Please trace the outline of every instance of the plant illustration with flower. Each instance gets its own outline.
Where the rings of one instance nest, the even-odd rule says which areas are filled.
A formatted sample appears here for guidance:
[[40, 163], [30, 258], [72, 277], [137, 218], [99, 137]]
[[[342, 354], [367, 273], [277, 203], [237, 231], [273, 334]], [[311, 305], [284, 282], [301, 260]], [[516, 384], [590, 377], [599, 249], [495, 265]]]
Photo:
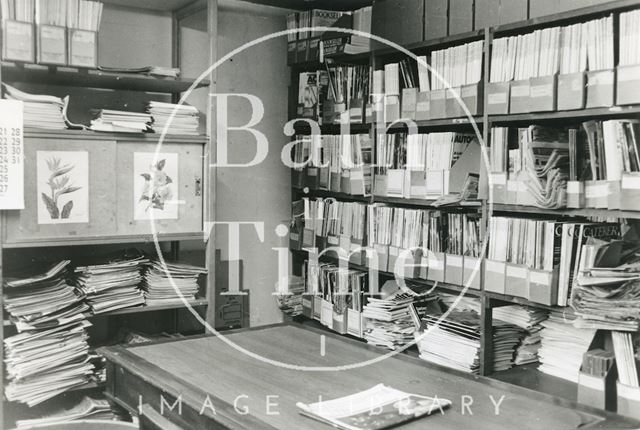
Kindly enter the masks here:
[[171, 188], [172, 180], [163, 170], [167, 161], [163, 159], [150, 166], [150, 173], [142, 173], [141, 175], [145, 181], [144, 187], [141, 195], [139, 199], [140, 202], [146, 201], [148, 203], [145, 209], [145, 213], [151, 208], [162, 210], [164, 210], [165, 202], [172, 199], [173, 195]]
[[81, 187], [69, 185], [70, 177], [68, 173], [76, 166], [72, 165], [61, 165], [61, 160], [55, 157], [46, 160], [50, 175], [47, 184], [51, 190], [50, 196], [45, 193], [41, 193], [42, 199], [50, 215], [51, 219], [69, 219], [73, 205], [73, 200], [67, 201], [60, 210], [58, 205], [59, 199], [62, 195], [70, 194], [82, 188]]

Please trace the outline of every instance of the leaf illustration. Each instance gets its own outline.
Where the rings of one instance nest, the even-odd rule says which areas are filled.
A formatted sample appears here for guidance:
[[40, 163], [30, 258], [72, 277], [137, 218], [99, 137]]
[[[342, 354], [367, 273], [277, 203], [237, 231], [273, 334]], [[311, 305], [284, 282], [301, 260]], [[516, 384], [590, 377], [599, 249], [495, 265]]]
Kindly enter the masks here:
[[64, 219], [68, 219], [70, 215], [70, 213], [73, 207], [73, 202], [74, 201], [70, 200], [63, 206], [61, 214], [61, 218]]
[[51, 219], [58, 219], [60, 214], [59, 215], [59, 210], [57, 206], [51, 198], [44, 193], [42, 193], [41, 195], [44, 203], [50, 215]]
[[164, 159], [162, 160], [161, 160], [156, 164], [156, 168], [159, 170], [163, 170], [164, 167], [166, 163], [166, 160]]
[[57, 189], [60, 189], [65, 187], [68, 183], [70, 178], [68, 177], [70, 176], [62, 176], [54, 181], [55, 184]]
[[72, 187], [67, 187], [59, 191], [58, 195], [60, 195], [72, 193], [82, 188], [83, 187], [78, 187], [70, 186]]
[[169, 184], [173, 182], [171, 178], [168, 176], [166, 176], [165, 180], [167, 185], [168, 184]]
[[69, 165], [59, 169], [56, 169], [56, 170], [52, 172], [52, 177], [56, 177], [61, 176], [71, 171], [74, 167], [73, 165]]
[[144, 173], [139, 176], [142, 176], [146, 181], [150, 181], [151, 179], [151, 175], [147, 173]]

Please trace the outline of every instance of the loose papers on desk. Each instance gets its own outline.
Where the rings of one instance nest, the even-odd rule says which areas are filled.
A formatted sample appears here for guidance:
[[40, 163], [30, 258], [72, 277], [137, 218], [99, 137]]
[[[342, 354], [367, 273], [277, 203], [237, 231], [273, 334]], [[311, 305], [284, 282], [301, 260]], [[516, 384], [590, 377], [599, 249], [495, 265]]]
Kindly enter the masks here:
[[58, 410], [48, 416], [40, 418], [16, 420], [16, 428], [19, 430], [31, 429], [46, 426], [61, 425], [83, 419], [112, 421], [120, 419], [120, 415], [115, 412], [107, 400], [101, 399], [95, 399], [85, 395], [77, 404], [70, 408]]

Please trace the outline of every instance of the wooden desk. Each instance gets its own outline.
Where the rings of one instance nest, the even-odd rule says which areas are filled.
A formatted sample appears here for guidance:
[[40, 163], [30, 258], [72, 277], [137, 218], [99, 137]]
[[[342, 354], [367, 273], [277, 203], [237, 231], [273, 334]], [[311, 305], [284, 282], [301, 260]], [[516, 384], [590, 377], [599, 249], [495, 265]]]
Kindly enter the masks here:
[[[174, 341], [130, 347], [110, 347], [99, 350], [108, 360], [107, 390], [112, 397], [134, 412], [140, 404], [149, 404], [156, 410], [161, 410], [161, 396], [165, 398], [164, 415], [183, 428], [311, 429], [326, 430], [332, 428], [300, 415], [295, 405], [299, 401], [307, 403], [318, 401], [318, 396], [329, 399], [354, 393], [380, 383], [413, 393], [450, 399], [454, 405], [442, 415], [437, 414], [406, 425], [402, 429], [455, 429], [468, 428], [494, 430], [503, 429], [574, 429], [585, 423], [587, 428], [638, 428], [640, 423], [611, 414], [584, 407], [556, 398], [490, 379], [446, 370], [409, 356], [399, 355], [367, 366], [348, 370], [327, 372], [291, 370], [269, 364], [239, 352], [217, 337], [197, 337]], [[380, 351], [354, 340], [293, 324], [288, 324], [235, 332], [226, 336], [240, 346], [270, 359], [303, 366], [339, 366], [372, 359], [380, 355]], [[320, 335], [326, 335], [326, 356], [320, 354]], [[168, 409], [180, 395], [183, 413], [178, 414], [178, 404], [172, 410]], [[497, 416], [490, 396], [497, 402], [504, 396]], [[234, 400], [239, 411], [234, 410]]]

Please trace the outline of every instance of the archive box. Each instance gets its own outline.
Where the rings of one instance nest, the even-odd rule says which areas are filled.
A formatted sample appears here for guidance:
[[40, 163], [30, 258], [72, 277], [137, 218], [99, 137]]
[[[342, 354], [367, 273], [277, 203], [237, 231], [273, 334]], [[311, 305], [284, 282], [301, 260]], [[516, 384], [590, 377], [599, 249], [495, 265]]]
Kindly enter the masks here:
[[591, 71], [587, 72], [587, 93], [586, 106], [587, 108], [610, 107], [614, 105], [614, 96], [615, 70], [602, 70], [598, 71]]
[[67, 65], [67, 34], [66, 27], [41, 24], [36, 26], [37, 30], [37, 62], [41, 64], [60, 65]]
[[427, 275], [427, 280], [438, 282], [444, 282], [447, 268], [446, 263], [447, 256], [445, 253], [437, 252], [429, 252], [427, 256], [427, 264], [428, 268]]
[[607, 181], [608, 185], [607, 208], [611, 210], [615, 210], [620, 209], [621, 203], [621, 181]]
[[616, 385], [617, 399], [617, 413], [621, 415], [637, 419], [640, 419], [640, 388], [629, 386], [617, 381]]
[[374, 194], [380, 196], [387, 196], [387, 190], [388, 178], [386, 174], [382, 174], [376, 173], [374, 176]]
[[304, 228], [300, 228], [300, 226], [296, 223], [290, 227], [289, 236], [289, 249], [296, 251], [302, 250], [303, 246], [303, 232]]
[[408, 172], [404, 169], [389, 169], [387, 172], [387, 191], [386, 195], [390, 197], [396, 197], [401, 198], [405, 197], [405, 187], [406, 179]]
[[409, 179], [409, 198], [416, 199], [426, 199], [427, 195], [426, 176], [426, 172], [422, 171], [408, 171]]
[[443, 90], [435, 90], [431, 91], [430, 98], [430, 119], [439, 119], [446, 118], [447, 112], [446, 108], [447, 104], [446, 99], [447, 90], [441, 89]]
[[[483, 112], [483, 86], [482, 82], [480, 82], [475, 84], [465, 85], [460, 88], [460, 95], [464, 104], [468, 110], [471, 115], [481, 115]], [[460, 116], [466, 116], [467, 114], [461, 106]]]
[[506, 275], [505, 294], [519, 297], [528, 298], [529, 282], [529, 270], [527, 266], [508, 263], [506, 265]]
[[69, 28], [68, 31], [68, 64], [71, 66], [89, 68], [97, 68], [98, 48], [97, 39], [98, 41], [98, 33], [94, 31], [82, 30], [81, 29]]
[[302, 232], [302, 243], [303, 249], [310, 249], [315, 248], [315, 233], [313, 229], [305, 228], [304, 228]]
[[485, 259], [484, 288], [485, 291], [501, 294], [505, 294], [506, 288], [506, 262]]
[[445, 273], [444, 282], [454, 285], [463, 285], [463, 256], [459, 255], [447, 254], [445, 261], [446, 268]]
[[463, 109], [460, 102], [458, 98], [462, 99], [461, 94], [461, 87], [453, 87], [446, 90], [445, 101], [445, 118], [457, 118], [463, 116]]
[[335, 307], [332, 306], [333, 310], [332, 315], [332, 324], [331, 328], [336, 332], [340, 334], [347, 334], [348, 318], [348, 311], [349, 310], [345, 309], [338, 311], [335, 310]]
[[608, 203], [609, 199], [609, 186], [608, 181], [602, 180], [598, 180], [596, 181], [585, 181], [585, 203], [586, 207], [591, 208], [607, 208]]
[[332, 100], [328, 99], [324, 101], [322, 109], [322, 119], [323, 123], [328, 124], [333, 124], [336, 119], [336, 113], [335, 102]]
[[322, 309], [324, 300], [319, 295], [315, 295], [312, 301], [313, 309], [313, 319], [320, 321], [321, 321]]
[[350, 100], [349, 105], [349, 123], [362, 123], [364, 118], [364, 114], [365, 104], [363, 98], [356, 98]]
[[34, 27], [33, 23], [10, 20], [4, 20], [2, 30], [3, 30], [2, 47], [2, 59], [8, 61], [15, 61], [27, 63], [35, 63], [35, 48]]
[[427, 280], [428, 278], [429, 266], [428, 267], [429, 262], [428, 255], [422, 254], [421, 259], [418, 277], [420, 279]]
[[309, 166], [306, 170], [306, 175], [304, 175], [304, 186], [305, 186], [312, 190], [317, 190], [320, 186], [320, 169], [317, 167]]
[[510, 88], [510, 102], [509, 113], [516, 114], [530, 112], [530, 87], [531, 83], [529, 79], [525, 80], [512, 81]]
[[620, 198], [620, 209], [625, 210], [636, 211], [640, 210], [640, 174], [636, 173], [623, 173], [621, 181]]
[[530, 78], [529, 97], [529, 112], [539, 112], [556, 111], [557, 92], [557, 75], [549, 76]]
[[410, 279], [417, 278], [419, 274], [419, 267], [422, 256], [421, 250], [413, 250], [405, 249], [389, 246], [389, 251], [388, 272], [396, 274], [396, 266], [400, 265], [398, 271], [397, 275], [401, 276], [406, 279]]
[[[349, 308], [347, 310], [347, 333], [358, 338], [363, 338], [363, 321], [362, 312]], [[361, 304], [363, 299], [361, 297]]]
[[577, 110], [585, 108], [586, 92], [586, 74], [582, 72], [578, 73], [568, 74], [562, 74], [558, 75], [557, 95], [557, 110], [561, 111], [568, 110]]
[[[5, 243], [15, 243], [41, 239], [96, 238], [119, 234], [116, 224], [117, 199], [122, 195], [128, 196], [130, 205], [134, 202], [133, 189], [120, 187], [116, 179], [118, 172], [122, 172], [122, 166], [116, 161], [116, 141], [71, 139], [65, 140], [41, 138], [26, 138], [24, 142], [24, 182], [25, 210], [5, 211]], [[129, 169], [129, 178], [133, 178], [133, 172]], [[201, 224], [197, 231], [202, 231]], [[50, 184], [51, 177], [55, 180]]]
[[462, 285], [471, 289], [477, 290], [481, 290], [481, 281], [480, 283], [482, 273], [481, 268], [481, 259], [476, 257], [464, 256], [463, 259], [463, 276]]
[[567, 181], [567, 208], [575, 208], [577, 209], [586, 207], [585, 198], [585, 184], [581, 181]]
[[372, 248], [372, 252], [367, 253], [367, 260], [368, 262], [367, 266], [371, 269], [378, 271], [388, 271], [389, 255], [389, 247], [386, 245], [374, 244]]
[[387, 123], [393, 123], [399, 120], [401, 112], [400, 111], [401, 107], [400, 102], [400, 97], [397, 95], [386, 95], [385, 98], [385, 119]]
[[153, 221], [153, 231], [160, 233], [181, 233], [203, 231], [203, 191], [202, 186], [204, 145], [196, 143], [164, 143], [159, 153], [155, 153], [158, 146], [154, 143], [126, 142], [117, 142], [117, 221], [118, 233], [134, 235], [151, 233]]
[[549, 306], [556, 305], [558, 301], [558, 270], [550, 271], [536, 270], [530, 269], [529, 272], [528, 296], [527, 297], [529, 301], [542, 304]]
[[329, 189], [332, 191], [336, 192], [340, 192], [341, 190], [342, 175], [340, 171], [330, 171], [330, 180]]
[[300, 189], [302, 189], [305, 185], [306, 169], [292, 169], [292, 187]]
[[486, 88], [487, 106], [487, 114], [492, 115], [505, 115], [509, 113], [510, 109], [510, 102], [511, 82], [496, 82], [494, 83], [488, 83]]
[[320, 323], [329, 328], [333, 328], [333, 304], [329, 301], [321, 297], [318, 301], [320, 302]]
[[490, 173], [491, 183], [491, 187], [493, 191], [493, 198], [492, 202], [495, 204], [505, 204], [508, 202], [507, 195], [507, 173], [502, 172], [494, 173]]
[[640, 103], [640, 65], [633, 65], [631, 66], [618, 66], [616, 77], [617, 81], [616, 105], [627, 105]]
[[422, 120], [428, 120], [431, 118], [430, 107], [430, 103], [431, 91], [425, 91], [423, 92], [419, 92], [417, 95], [415, 119], [419, 121]]
[[302, 296], [302, 315], [306, 317], [307, 318], [312, 319], [313, 317], [313, 307], [314, 295], [311, 293], [303, 293]]
[[[578, 390], [577, 397], [578, 403], [604, 410], [616, 412], [616, 391], [617, 369], [615, 361], [604, 377], [589, 374], [581, 365], [578, 376]], [[607, 349], [606, 344], [611, 340], [607, 332], [607, 338], [603, 331], [597, 331], [589, 346], [588, 351], [596, 349]]]
[[343, 193], [347, 194], [351, 194], [351, 182], [350, 175], [351, 177], [350, 170], [348, 169], [342, 169], [340, 179], [340, 191]]
[[408, 119], [415, 119], [417, 106], [417, 102], [418, 88], [406, 88], [402, 90], [401, 109], [401, 118]]
[[[373, 167], [369, 165], [369, 166], [358, 167], [356, 168], [350, 169], [350, 194], [355, 195], [359, 195], [363, 196], [369, 194], [370, 190], [367, 190], [366, 182], [364, 177], [368, 177], [370, 181], [373, 176], [372, 171]], [[369, 183], [369, 188], [371, 185]]]

